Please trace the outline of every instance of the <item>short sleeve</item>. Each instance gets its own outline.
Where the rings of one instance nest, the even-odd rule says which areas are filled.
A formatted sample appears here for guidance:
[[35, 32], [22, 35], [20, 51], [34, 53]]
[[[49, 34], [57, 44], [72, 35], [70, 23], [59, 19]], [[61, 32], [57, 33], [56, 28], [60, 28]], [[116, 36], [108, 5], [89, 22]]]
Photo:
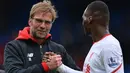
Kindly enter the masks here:
[[105, 45], [102, 50], [101, 53], [101, 55], [102, 61], [106, 70], [106, 73], [124, 73], [123, 62], [123, 58], [122, 51], [120, 47], [121, 46], [109, 45]]

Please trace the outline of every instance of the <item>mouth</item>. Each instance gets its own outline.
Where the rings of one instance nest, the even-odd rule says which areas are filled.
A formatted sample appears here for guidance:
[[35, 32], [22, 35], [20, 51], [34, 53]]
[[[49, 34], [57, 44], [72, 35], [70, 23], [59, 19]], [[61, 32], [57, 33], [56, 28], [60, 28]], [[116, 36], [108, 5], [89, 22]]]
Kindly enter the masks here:
[[36, 31], [42, 32], [46, 32], [46, 30], [38, 30]]
[[43, 34], [47, 33], [45, 32], [47, 31], [38, 31], [38, 33]]

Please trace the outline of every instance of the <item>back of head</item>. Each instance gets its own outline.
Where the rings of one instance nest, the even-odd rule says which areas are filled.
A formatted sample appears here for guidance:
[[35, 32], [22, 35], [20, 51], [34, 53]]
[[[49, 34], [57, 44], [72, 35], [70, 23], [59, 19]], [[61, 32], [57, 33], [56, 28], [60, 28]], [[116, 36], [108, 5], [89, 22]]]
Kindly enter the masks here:
[[52, 4], [51, 1], [45, 0], [42, 2], [40, 2], [33, 5], [30, 12], [30, 17], [28, 18], [34, 18], [32, 17], [36, 14], [34, 13], [41, 12], [48, 13], [48, 12], [52, 13], [53, 18], [53, 22], [57, 17], [57, 13], [55, 8]]
[[101, 19], [102, 24], [107, 25], [109, 24], [109, 19], [110, 15], [109, 17], [109, 11], [108, 7], [104, 2], [100, 1], [95, 1], [91, 3], [90, 3], [87, 8], [88, 12], [89, 10], [91, 14], [90, 15], [96, 18], [100, 21]]

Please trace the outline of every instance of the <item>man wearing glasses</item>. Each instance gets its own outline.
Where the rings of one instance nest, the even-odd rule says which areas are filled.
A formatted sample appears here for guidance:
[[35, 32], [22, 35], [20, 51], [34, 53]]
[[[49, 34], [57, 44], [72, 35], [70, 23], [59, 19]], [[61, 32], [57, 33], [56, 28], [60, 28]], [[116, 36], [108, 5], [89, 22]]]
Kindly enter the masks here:
[[[51, 40], [51, 34], [49, 34], [50, 30], [51, 30], [52, 24], [55, 20], [57, 17], [56, 11], [54, 7], [51, 3], [50, 1], [42, 1], [44, 2], [40, 2], [33, 5], [30, 12], [29, 22], [28, 20], [29, 27], [25, 27], [24, 29], [19, 31], [19, 33], [18, 37], [14, 40], [10, 42], [7, 43], [5, 47], [4, 56], [4, 65], [6, 73], [58, 73], [55, 69], [54, 70], [55, 66], [52, 66], [53, 62], [56, 62], [57, 60], [61, 60], [60, 56], [61, 58], [62, 56], [62, 60], [64, 64], [74, 69], [79, 70], [75, 63], [72, 59], [68, 54], [62, 45], [56, 43], [52, 41]], [[60, 55], [55, 56], [60, 58], [59, 59], [49, 62], [45, 59], [45, 55], [43, 58], [43, 55], [47, 52], [55, 52], [50, 54], [52, 55], [55, 53]]]

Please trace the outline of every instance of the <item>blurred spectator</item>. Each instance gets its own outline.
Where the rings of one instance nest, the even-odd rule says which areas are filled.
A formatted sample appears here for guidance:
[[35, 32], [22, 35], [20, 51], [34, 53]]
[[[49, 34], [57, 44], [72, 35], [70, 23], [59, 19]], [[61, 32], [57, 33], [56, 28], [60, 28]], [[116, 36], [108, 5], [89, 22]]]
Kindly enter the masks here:
[[0, 73], [5, 73], [3, 65], [0, 64]]
[[0, 45], [0, 65], [4, 64], [3, 63], [3, 58], [4, 50], [3, 46]]
[[0, 70], [0, 73], [5, 73], [5, 71], [4, 70]]

